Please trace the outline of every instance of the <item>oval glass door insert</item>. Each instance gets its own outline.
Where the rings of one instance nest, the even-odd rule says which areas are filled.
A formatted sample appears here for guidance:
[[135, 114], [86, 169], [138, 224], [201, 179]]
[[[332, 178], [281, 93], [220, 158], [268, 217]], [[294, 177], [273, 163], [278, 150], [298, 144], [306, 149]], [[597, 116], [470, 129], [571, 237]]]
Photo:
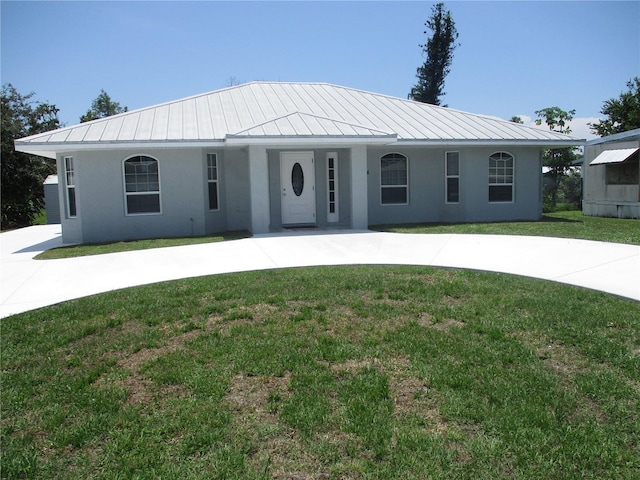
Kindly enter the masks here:
[[300, 164], [296, 162], [293, 166], [291, 174], [291, 179], [292, 187], [296, 196], [300, 196], [302, 194], [304, 186], [304, 177], [303, 170]]

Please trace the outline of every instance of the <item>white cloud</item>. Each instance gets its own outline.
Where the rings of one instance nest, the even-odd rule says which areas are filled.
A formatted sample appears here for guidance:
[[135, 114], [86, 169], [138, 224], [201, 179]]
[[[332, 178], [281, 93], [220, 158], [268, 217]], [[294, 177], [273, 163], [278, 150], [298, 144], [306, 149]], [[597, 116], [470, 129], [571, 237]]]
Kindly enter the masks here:
[[574, 118], [571, 122], [571, 128], [572, 130], [571, 135], [576, 137], [585, 139], [590, 140], [598, 137], [599, 136], [592, 133], [588, 124], [591, 123], [595, 123], [601, 120], [597, 117], [583, 117], [581, 118]]

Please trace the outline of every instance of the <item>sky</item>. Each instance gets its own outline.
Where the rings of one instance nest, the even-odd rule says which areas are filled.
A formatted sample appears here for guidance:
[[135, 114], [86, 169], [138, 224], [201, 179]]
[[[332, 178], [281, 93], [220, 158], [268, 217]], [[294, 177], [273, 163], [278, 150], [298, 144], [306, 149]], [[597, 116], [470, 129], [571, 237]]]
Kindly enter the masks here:
[[[34, 99], [56, 105], [63, 124], [76, 125], [103, 88], [113, 100], [133, 110], [227, 87], [233, 83], [255, 81], [325, 82], [405, 98], [416, 81], [416, 69], [425, 62], [420, 45], [426, 43], [425, 25], [434, 2], [414, 1], [257, 1], [136, 1], [45, 1], [0, 1], [1, 75], [2, 85], [10, 83], [22, 94], [34, 92]], [[586, 124], [603, 117], [600, 112], [606, 99], [618, 98], [632, 78], [640, 75], [640, 1], [445, 1], [460, 34], [450, 73], [446, 78], [443, 103], [454, 109], [508, 119], [517, 114], [527, 123], [535, 121], [535, 111], [553, 106], [576, 111], [571, 127], [577, 138], [595, 138]]]

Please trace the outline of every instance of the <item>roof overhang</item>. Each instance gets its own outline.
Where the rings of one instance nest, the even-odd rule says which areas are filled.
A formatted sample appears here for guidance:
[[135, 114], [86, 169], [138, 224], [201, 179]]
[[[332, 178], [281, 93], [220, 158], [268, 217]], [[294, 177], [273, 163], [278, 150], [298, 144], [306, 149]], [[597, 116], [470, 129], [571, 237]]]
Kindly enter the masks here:
[[585, 142], [581, 140], [485, 140], [463, 139], [409, 140], [398, 138], [396, 134], [378, 134], [374, 135], [329, 135], [325, 136], [313, 135], [272, 136], [264, 135], [228, 135], [222, 140], [150, 141], [79, 142], [27, 142], [15, 141], [15, 151], [55, 159], [57, 154], [62, 154], [66, 152], [76, 152], [130, 149], [206, 148], [220, 148], [226, 146], [234, 146], [263, 145], [273, 147], [277, 146], [302, 145], [382, 145], [436, 147], [536, 147], [541, 149], [576, 146]]
[[79, 142], [73, 143], [69, 142], [53, 143], [15, 142], [15, 150], [19, 152], [55, 159], [57, 154], [68, 152], [97, 151], [124, 149], [157, 149], [180, 148], [212, 148], [224, 146], [225, 140], [207, 140], [205, 141], [133, 141], [129, 142], [125, 141], [109, 142]]
[[639, 148], [629, 148], [627, 149], [622, 149], [608, 150], [604, 151], [597, 156], [594, 160], [590, 162], [590, 166], [606, 164], [617, 163], [622, 163], [630, 159], [634, 154], [640, 150]]

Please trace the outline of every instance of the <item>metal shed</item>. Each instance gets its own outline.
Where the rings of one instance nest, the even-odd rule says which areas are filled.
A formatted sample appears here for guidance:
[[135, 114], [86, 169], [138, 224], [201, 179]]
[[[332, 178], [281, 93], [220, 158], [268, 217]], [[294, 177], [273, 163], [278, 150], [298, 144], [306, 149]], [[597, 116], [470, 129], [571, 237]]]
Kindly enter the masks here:
[[47, 224], [61, 224], [59, 195], [58, 188], [58, 175], [49, 175], [45, 180], [43, 184], [44, 189], [45, 205], [47, 221]]
[[590, 216], [595, 216], [640, 219], [640, 128], [630, 131], [601, 138], [587, 142], [585, 148], [584, 188], [583, 213]]

